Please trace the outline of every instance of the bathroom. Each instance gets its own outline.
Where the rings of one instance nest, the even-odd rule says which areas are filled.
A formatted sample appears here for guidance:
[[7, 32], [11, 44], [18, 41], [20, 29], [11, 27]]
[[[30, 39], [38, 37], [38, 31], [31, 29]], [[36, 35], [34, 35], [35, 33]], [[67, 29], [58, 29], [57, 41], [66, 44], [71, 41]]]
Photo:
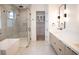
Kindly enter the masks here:
[[[75, 54], [75, 55], [77, 54], [78, 56], [79, 52], [79, 41], [78, 37], [79, 31], [79, 16], [78, 12], [79, 8], [79, 4], [0, 4], [0, 54], [3, 55], [13, 55], [22, 54], [27, 55], [29, 54], [34, 55], [32, 54], [37, 55], [37, 54], [44, 55], [71, 55]], [[44, 37], [43, 39], [45, 40], [37, 40], [37, 33], [38, 35], [37, 30], [37, 16], [40, 20], [41, 18], [45, 21], [40, 24], [44, 23], [44, 27], [41, 27], [38, 29], [43, 28], [44, 30]], [[44, 12], [43, 15], [37, 15], [36, 11], [37, 12]], [[38, 13], [41, 14], [43, 13]]]

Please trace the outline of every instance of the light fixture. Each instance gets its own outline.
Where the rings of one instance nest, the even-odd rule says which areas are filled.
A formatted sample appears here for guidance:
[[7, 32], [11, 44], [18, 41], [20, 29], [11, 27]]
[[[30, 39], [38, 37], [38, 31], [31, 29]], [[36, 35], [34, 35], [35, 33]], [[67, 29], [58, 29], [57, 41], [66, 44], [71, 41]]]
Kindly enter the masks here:
[[69, 20], [69, 13], [70, 13], [69, 9], [68, 9], [66, 4], [64, 4], [64, 22], [68, 22]]
[[[66, 21], [67, 17], [67, 13], [66, 4], [63, 4], [59, 6], [59, 11], [58, 9], [59, 14], [58, 12], [59, 16], [57, 18], [59, 19], [58, 23], [58, 29], [61, 30], [66, 28], [66, 22], [65, 21]], [[62, 18], [62, 16], [60, 16], [60, 11], [62, 6], [64, 6], [64, 16], [63, 16], [65, 20], [64, 21], [64, 22], [63, 21], [62, 23], [60, 18]]]
[[66, 8], [66, 3], [64, 6], [64, 17], [66, 18], [67, 17]]
[[67, 16], [66, 12], [64, 15], [65, 19]]
[[60, 19], [60, 6], [58, 12], [59, 16], [56, 18]]
[[22, 4], [21, 6], [20, 4], [19, 8], [23, 8]]
[[60, 16], [58, 16], [58, 19], [60, 19]]

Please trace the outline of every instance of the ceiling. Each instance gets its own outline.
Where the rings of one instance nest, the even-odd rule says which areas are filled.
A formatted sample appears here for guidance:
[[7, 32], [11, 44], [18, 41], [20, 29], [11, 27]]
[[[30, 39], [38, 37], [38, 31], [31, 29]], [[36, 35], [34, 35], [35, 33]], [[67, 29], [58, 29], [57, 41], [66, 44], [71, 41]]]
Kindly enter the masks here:
[[[19, 9], [23, 9], [30, 8], [30, 4], [14, 4], [15, 7]], [[20, 6], [20, 7], [19, 8], [19, 6]], [[22, 6], [23, 6], [23, 7], [22, 8]]]

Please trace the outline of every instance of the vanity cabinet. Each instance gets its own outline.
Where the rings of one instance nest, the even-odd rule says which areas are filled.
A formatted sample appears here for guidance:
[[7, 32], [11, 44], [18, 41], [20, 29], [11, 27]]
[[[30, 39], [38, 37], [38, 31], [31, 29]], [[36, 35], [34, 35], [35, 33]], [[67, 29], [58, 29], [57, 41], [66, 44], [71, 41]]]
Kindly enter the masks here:
[[65, 49], [65, 50], [64, 54], [67, 55], [77, 55], [77, 53], [75, 52], [70, 48], [66, 46]]
[[68, 47], [61, 41], [51, 33], [50, 34], [50, 42], [53, 47], [58, 55], [76, 55], [76, 53]]

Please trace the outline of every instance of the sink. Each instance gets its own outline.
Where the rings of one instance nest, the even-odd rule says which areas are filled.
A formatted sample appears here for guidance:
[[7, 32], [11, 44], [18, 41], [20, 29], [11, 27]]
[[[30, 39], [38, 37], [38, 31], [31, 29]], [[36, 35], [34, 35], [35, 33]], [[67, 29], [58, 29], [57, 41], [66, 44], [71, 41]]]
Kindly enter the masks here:
[[79, 44], [74, 44], [74, 46], [79, 48]]

